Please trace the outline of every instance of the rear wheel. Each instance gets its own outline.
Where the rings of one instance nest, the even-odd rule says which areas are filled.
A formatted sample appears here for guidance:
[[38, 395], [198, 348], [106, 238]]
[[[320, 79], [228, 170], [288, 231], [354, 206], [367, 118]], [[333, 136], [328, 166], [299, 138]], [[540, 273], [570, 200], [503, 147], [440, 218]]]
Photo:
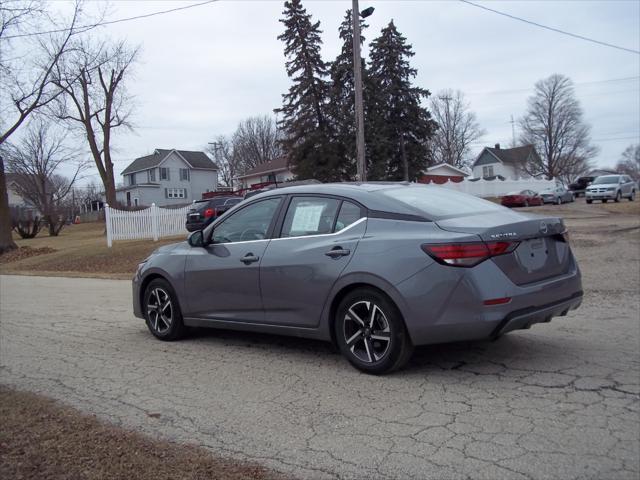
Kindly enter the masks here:
[[607, 203], [608, 201], [608, 199], [602, 199], [602, 203]]
[[614, 200], [616, 203], [620, 202], [621, 198], [622, 198], [621, 193], [619, 190], [616, 194], [615, 200]]
[[586, 202], [587, 204], [591, 204], [592, 202], [592, 200], [591, 199], [587, 199]]
[[341, 352], [353, 366], [366, 373], [375, 374], [383, 374], [400, 368], [405, 365], [414, 351], [400, 313], [393, 303], [379, 291], [367, 288], [351, 291], [342, 301], [337, 310], [337, 316], [335, 320], [335, 331], [337, 342]]
[[558, 205], [561, 205], [562, 204], [562, 200], [561, 197], [558, 197], [556, 201], [557, 206]]
[[529, 201], [527, 200], [525, 200], [524, 205], [524, 207], [529, 207]]
[[146, 324], [152, 334], [160, 340], [169, 341], [176, 340], [182, 337], [185, 331], [181, 312], [175, 292], [169, 283], [163, 279], [156, 279], [151, 281], [145, 290], [143, 308], [144, 308]]
[[629, 197], [629, 201], [633, 201], [635, 200], [635, 196], [636, 194], [635, 190], [632, 190], [631, 195]]

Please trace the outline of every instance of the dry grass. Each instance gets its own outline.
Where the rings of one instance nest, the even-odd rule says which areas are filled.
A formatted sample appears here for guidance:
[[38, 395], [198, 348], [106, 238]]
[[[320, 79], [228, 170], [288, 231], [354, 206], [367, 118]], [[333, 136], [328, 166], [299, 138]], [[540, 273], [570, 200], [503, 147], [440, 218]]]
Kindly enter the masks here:
[[[49, 237], [45, 231], [33, 239], [15, 239], [20, 249], [6, 257], [0, 255], [0, 273], [11, 274], [53, 275], [99, 277], [128, 279], [132, 276], [139, 262], [161, 245], [182, 241], [186, 237], [176, 237], [155, 242], [151, 240], [125, 241], [114, 242], [112, 249], [107, 247], [103, 223], [87, 223], [78, 225], [71, 225], [64, 228], [58, 237]], [[40, 254], [30, 255], [23, 251], [24, 246]]]
[[85, 480], [102, 479], [155, 479], [182, 479], [186, 480], [207, 479], [280, 479], [285, 478], [258, 465], [216, 457], [201, 448], [155, 440], [143, 435], [103, 423], [94, 416], [85, 415], [72, 408], [60, 404], [47, 398], [29, 393], [19, 392], [0, 387], [0, 479], [48, 479], [52, 480], [81, 479]]

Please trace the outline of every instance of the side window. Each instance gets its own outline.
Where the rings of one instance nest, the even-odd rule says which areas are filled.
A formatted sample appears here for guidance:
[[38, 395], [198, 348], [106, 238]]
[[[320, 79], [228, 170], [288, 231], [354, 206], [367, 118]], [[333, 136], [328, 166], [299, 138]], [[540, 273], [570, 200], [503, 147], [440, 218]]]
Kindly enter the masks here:
[[332, 233], [335, 218], [340, 203], [337, 199], [316, 197], [294, 197], [291, 201], [283, 224], [281, 238], [325, 234]]
[[337, 219], [334, 231], [337, 232], [347, 227], [355, 222], [361, 218], [362, 216], [360, 207], [348, 201], [344, 201], [340, 209], [340, 212]]
[[215, 226], [212, 239], [213, 243], [228, 243], [244, 241], [260, 240], [266, 238], [267, 232], [280, 202], [280, 197], [260, 201], [246, 207], [227, 218]]

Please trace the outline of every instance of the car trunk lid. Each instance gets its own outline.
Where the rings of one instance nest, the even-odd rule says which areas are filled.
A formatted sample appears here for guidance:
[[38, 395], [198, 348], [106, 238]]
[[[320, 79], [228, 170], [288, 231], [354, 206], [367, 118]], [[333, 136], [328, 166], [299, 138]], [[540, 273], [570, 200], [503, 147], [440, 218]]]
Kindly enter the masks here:
[[572, 257], [569, 246], [564, 237], [565, 227], [561, 218], [530, 215], [509, 211], [499, 211], [444, 218], [435, 222], [443, 230], [454, 232], [475, 234], [485, 242], [518, 242], [517, 248], [511, 253], [496, 256], [491, 259], [515, 284], [520, 285], [531, 283], [567, 273], [571, 267]]

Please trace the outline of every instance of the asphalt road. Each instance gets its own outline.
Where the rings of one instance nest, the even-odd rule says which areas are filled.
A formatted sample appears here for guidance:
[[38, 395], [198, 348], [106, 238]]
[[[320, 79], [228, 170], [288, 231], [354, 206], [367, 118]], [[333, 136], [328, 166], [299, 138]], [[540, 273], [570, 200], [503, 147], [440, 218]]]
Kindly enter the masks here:
[[577, 255], [583, 270], [586, 296], [582, 309], [526, 331], [512, 333], [496, 342], [480, 342], [420, 348], [407, 369], [389, 376], [373, 377], [358, 373], [324, 343], [288, 338], [219, 331], [201, 331], [178, 343], [163, 343], [153, 339], [142, 323], [131, 315], [129, 281], [8, 276], [0, 276], [0, 383], [48, 395], [113, 422], [160, 437], [201, 445], [217, 453], [251, 461], [305, 478], [433, 478], [637, 479], [640, 474], [640, 309], [638, 291], [640, 284], [639, 217], [596, 213], [581, 206], [565, 207]]

